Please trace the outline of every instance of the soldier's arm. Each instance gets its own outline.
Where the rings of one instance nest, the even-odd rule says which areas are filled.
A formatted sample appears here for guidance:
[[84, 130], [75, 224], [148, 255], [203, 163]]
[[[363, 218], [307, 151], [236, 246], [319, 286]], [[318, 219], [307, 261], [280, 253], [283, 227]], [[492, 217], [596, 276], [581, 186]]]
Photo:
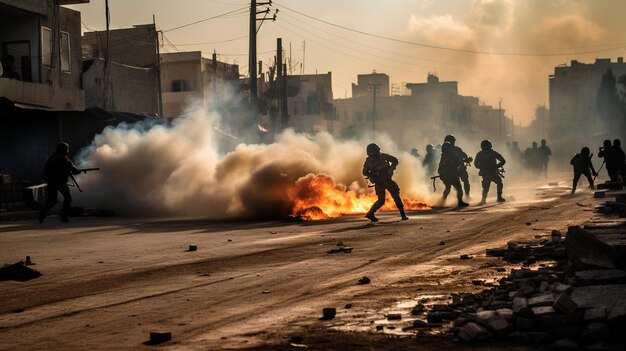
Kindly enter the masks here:
[[399, 163], [398, 159], [395, 157], [391, 155], [387, 154], [382, 154], [385, 160], [386, 161], [390, 163], [390, 167], [393, 169], [395, 169]]
[[67, 160], [67, 168], [69, 173], [75, 175], [81, 174], [80, 173], [80, 171], [78, 169], [68, 157]]
[[474, 165], [475, 167], [480, 169], [481, 168], [480, 161], [480, 153], [477, 153], [475, 158], [474, 161]]
[[362, 174], [366, 177], [369, 177], [369, 171], [367, 165], [367, 160], [366, 160], [363, 166]]
[[496, 155], [496, 160], [500, 162], [495, 166], [498, 168], [502, 167], [505, 163], [506, 165], [506, 160], [504, 159], [502, 155], [496, 152], [495, 151]]

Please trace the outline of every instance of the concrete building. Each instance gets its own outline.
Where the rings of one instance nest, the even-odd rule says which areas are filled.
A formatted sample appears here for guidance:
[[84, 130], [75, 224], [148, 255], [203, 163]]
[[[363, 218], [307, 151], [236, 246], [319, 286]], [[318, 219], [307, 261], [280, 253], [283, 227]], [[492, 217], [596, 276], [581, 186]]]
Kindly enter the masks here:
[[97, 107], [111, 112], [116, 111], [150, 114], [161, 114], [160, 108], [161, 98], [159, 86], [159, 61], [157, 32], [154, 24], [136, 25], [132, 28], [109, 30], [110, 63], [107, 65], [106, 32], [85, 32], [82, 38], [83, 68], [84, 72], [82, 81], [85, 93], [85, 104], [87, 108]]
[[161, 87], [162, 93], [163, 115], [167, 117], [175, 117], [181, 114], [189, 103], [200, 102], [206, 106], [212, 103], [214, 99], [219, 99], [224, 94], [230, 93], [239, 86], [239, 66], [220, 62], [215, 59], [206, 59], [199, 50], [194, 52], [185, 52], [161, 54]]
[[405, 86], [412, 92], [407, 96], [378, 96], [375, 101], [373, 95], [356, 97], [334, 101], [335, 106], [336, 134], [347, 137], [371, 134], [372, 132], [388, 134], [400, 147], [407, 149], [418, 146], [421, 150], [427, 143], [440, 144], [446, 134], [453, 134], [472, 141], [489, 138], [497, 145], [512, 137], [513, 124], [511, 119], [506, 117], [505, 110], [486, 105], [476, 97], [458, 95], [458, 81], [440, 81], [437, 76], [429, 74], [425, 83], [410, 83]]
[[357, 84], [352, 83], [352, 97], [372, 96], [375, 88], [377, 96], [386, 97], [390, 96], [390, 86], [389, 75], [382, 73], [377, 73], [374, 71], [370, 74], [363, 74], [357, 76]]
[[614, 63], [609, 59], [596, 59], [594, 63], [587, 64], [572, 60], [569, 66], [565, 65], [555, 67], [554, 74], [549, 77], [549, 119], [547, 128], [550, 139], [557, 140], [573, 140], [594, 135], [598, 139], [604, 136], [610, 137], [615, 133], [608, 133], [610, 128], [602, 122], [597, 109], [596, 100], [602, 77], [610, 68], [616, 77], [626, 74], [626, 66], [622, 57], [618, 57]]
[[298, 132], [314, 133], [324, 131], [332, 131], [333, 103], [332, 80], [332, 72], [325, 74], [297, 75], [287, 76], [287, 103], [289, 118], [289, 126], [293, 128]]
[[79, 110], [84, 109], [84, 97], [80, 79], [82, 71], [81, 62], [80, 13], [59, 5], [89, 3], [89, 0], [0, 0], [0, 56], [2, 60], [4, 74], [0, 81], [0, 96], [19, 104], [41, 108]]

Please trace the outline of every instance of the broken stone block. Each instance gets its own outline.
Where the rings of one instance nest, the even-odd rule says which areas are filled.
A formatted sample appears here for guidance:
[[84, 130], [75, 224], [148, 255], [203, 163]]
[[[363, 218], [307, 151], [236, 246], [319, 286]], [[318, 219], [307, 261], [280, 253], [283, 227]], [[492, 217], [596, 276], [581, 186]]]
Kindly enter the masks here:
[[197, 245], [193, 244], [190, 244], [188, 248], [188, 251], [197, 251]]
[[358, 280], [358, 284], [361, 285], [369, 284], [371, 281], [370, 277], [364, 276]]
[[487, 329], [477, 323], [473, 322], [470, 322], [465, 325], [462, 329], [470, 338], [470, 340], [484, 340], [488, 339], [491, 335]]
[[521, 316], [528, 316], [532, 314], [527, 302], [527, 299], [522, 297], [517, 297], [513, 299], [513, 303], [512, 308], [514, 314]]
[[426, 321], [419, 319], [413, 321], [413, 327], [416, 328], [424, 328], [428, 327], [428, 323]]
[[585, 311], [584, 316], [584, 320], [588, 322], [595, 322], [602, 321], [606, 320], [607, 316], [607, 309], [604, 307], [599, 307], [595, 308], [592, 308]]
[[323, 308], [323, 319], [332, 319], [335, 317], [336, 313], [336, 308], [332, 307], [325, 307], [327, 308]]
[[387, 315], [387, 319], [390, 320], [401, 320], [402, 318], [400, 313], [391, 313]]
[[622, 284], [626, 283], [626, 272], [621, 270], [611, 269], [604, 269], [602, 270], [593, 270], [579, 271], [574, 274], [574, 279], [578, 286], [598, 285], [613, 284]]
[[533, 307], [548, 306], [552, 306], [554, 303], [554, 297], [552, 293], [548, 293], [550, 294], [546, 294], [531, 298], [528, 299], [528, 306], [532, 308]]
[[170, 340], [171, 340], [172, 336], [171, 332], [150, 332], [150, 339], [149, 343], [154, 344], [158, 344], [166, 342]]
[[539, 289], [540, 292], [544, 293], [550, 289], [550, 283], [546, 281], [542, 281], [540, 284]]
[[496, 310], [496, 312], [497, 316], [503, 318], [508, 321], [512, 321], [514, 318], [514, 314], [512, 309], [508, 308], [503, 308]]
[[507, 249], [503, 248], [494, 248], [492, 249], [486, 249], [486, 255], [492, 257], [500, 257], [504, 256], [507, 251]]
[[507, 334], [511, 329], [512, 327], [511, 323], [502, 318], [497, 317], [489, 320], [487, 324], [487, 327], [497, 335], [499, 336], [503, 336]]
[[553, 307], [558, 311], [563, 313], [568, 314], [575, 312], [578, 306], [577, 305], [571, 298], [568, 294], [564, 293], [561, 293], [556, 299], [554, 302]]
[[513, 297], [522, 297], [527, 296], [535, 292], [535, 289], [530, 285], [526, 285], [521, 287], [514, 293]]
[[585, 342], [589, 344], [603, 341], [607, 340], [610, 336], [610, 332], [609, 325], [604, 323], [590, 323], [587, 327], [582, 333], [582, 338]]
[[553, 315], [557, 312], [556, 311], [552, 306], [542, 306], [538, 307], [532, 307], [531, 309], [534, 316], [539, 318], [545, 316]]
[[463, 329], [461, 328], [457, 334], [457, 335], [459, 338], [461, 340], [465, 342], [470, 342], [473, 340], [471, 336]]
[[546, 314], [539, 316], [535, 316], [539, 321], [540, 325], [543, 327], [551, 328], [581, 324], [583, 321], [583, 314], [581, 313], [567, 314], [567, 315], [555, 313], [556, 314]]
[[563, 293], [567, 293], [569, 294], [573, 289], [574, 288], [570, 285], [559, 283], [558, 283], [553, 287], [552, 291], [558, 294]]

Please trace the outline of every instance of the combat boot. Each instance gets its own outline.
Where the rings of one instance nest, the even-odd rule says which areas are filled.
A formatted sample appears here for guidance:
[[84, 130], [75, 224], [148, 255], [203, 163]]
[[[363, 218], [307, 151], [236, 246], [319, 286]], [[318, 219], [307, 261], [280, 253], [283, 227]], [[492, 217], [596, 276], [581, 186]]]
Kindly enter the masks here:
[[461, 200], [459, 200], [457, 207], [461, 208], [462, 207], [468, 207], [469, 205], [469, 204]]
[[370, 213], [368, 212], [365, 216], [366, 218], [370, 219], [371, 222], [377, 222], [379, 221], [377, 217], [372, 213]]
[[410, 218], [408, 217], [407, 217], [404, 211], [405, 210], [400, 210], [401, 218], [403, 220], [407, 220]]
[[497, 199], [497, 203], [498, 202], [502, 203], [506, 201], [500, 194]]

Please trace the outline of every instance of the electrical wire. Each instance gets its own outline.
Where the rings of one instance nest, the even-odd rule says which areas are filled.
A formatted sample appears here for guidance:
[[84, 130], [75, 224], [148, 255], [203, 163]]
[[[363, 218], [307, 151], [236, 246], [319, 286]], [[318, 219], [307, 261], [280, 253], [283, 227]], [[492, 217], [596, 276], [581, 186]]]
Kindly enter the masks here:
[[503, 56], [532, 56], [536, 57], [559, 56], [570, 56], [590, 54], [612, 51], [625, 48], [626, 44], [601, 50], [585, 51], [578, 52], [540, 53], [510, 52], [502, 52], [486, 51], [463, 49], [441, 46], [403, 40], [380, 35], [359, 30], [340, 25], [317, 18], [292, 9], [274, 1], [274, 3], [279, 7], [313, 20], [338, 28], [363, 35], [376, 38], [404, 44], [433, 49], [448, 51], [471, 54]]
[[163, 31], [164, 33], [176, 30], [187, 27], [204, 22], [214, 19], [226, 16], [243, 10], [247, 10], [248, 8], [249, 7], [245, 7], [234, 10], [214, 16], [200, 20], [182, 25], [177, 27], [171, 28]]

